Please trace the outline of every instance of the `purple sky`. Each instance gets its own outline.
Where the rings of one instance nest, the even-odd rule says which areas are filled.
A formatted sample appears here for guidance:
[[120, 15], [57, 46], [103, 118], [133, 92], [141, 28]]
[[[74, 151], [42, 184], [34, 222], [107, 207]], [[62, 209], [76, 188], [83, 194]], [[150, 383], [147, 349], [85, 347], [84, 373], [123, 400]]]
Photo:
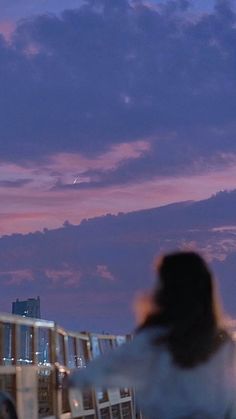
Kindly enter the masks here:
[[[78, 225], [82, 220], [110, 213], [115, 214], [157, 207], [176, 202], [206, 199], [220, 190], [236, 190], [236, 143], [235, 139], [236, 81], [236, 15], [233, 3], [226, 0], [193, 2], [186, 0], [159, 1], [93, 0], [82, 1], [78, 0], [0, 0], [0, 59], [1, 63], [0, 130], [0, 193], [1, 199], [0, 236], [16, 233], [28, 233], [47, 228], [59, 228], [65, 220]], [[102, 277], [107, 265], [97, 261]], [[17, 273], [9, 264], [8, 271]], [[22, 272], [28, 273], [26, 264]]]
[[128, 4], [126, 0], [83, 2], [73, 0], [61, 1], [2, 1], [0, 2], [2, 31], [6, 34], [0, 44], [2, 73], [0, 129], [1, 147], [0, 177], [1, 205], [0, 230], [2, 234], [32, 231], [38, 229], [59, 227], [66, 218], [76, 224], [83, 218], [101, 215], [108, 212], [114, 213], [158, 206], [175, 201], [206, 198], [216, 191], [236, 188], [235, 163], [235, 46], [235, 15], [228, 1], [217, 1], [214, 8], [210, 2], [194, 2], [195, 10], [187, 0], [164, 2], [135, 2]]

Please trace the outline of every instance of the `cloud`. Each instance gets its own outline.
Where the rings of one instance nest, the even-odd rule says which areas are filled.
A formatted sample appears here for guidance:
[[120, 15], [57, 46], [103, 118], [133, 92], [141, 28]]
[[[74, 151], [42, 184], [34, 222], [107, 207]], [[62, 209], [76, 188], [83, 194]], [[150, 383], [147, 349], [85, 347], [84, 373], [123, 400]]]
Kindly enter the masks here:
[[235, 315], [235, 304], [233, 304], [235, 292], [235, 282], [234, 278], [235, 266], [236, 238], [235, 234], [236, 222], [235, 208], [236, 202], [236, 191], [229, 192], [225, 191], [203, 201], [174, 204], [163, 207], [114, 216], [106, 216], [83, 221], [80, 226], [66, 225], [60, 229], [50, 230], [25, 235], [15, 234], [11, 236], [0, 238], [0, 270], [1, 294], [4, 307], [16, 298], [27, 298], [39, 295], [44, 306], [43, 316], [60, 322], [68, 327], [78, 330], [87, 330], [127, 331], [132, 327], [131, 302], [135, 292], [152, 287], [154, 275], [154, 261], [157, 255], [169, 251], [186, 248], [201, 251], [210, 262], [220, 280], [220, 284], [225, 304], [230, 313]]
[[57, 269], [51, 269], [49, 268], [45, 270], [45, 274], [47, 278], [51, 281], [53, 285], [57, 287], [62, 285], [67, 286], [78, 286], [78, 281], [79, 283], [81, 275], [78, 270], [74, 270], [69, 267], [66, 268], [68, 269], [63, 268], [59, 270]]
[[[22, 8], [26, 18], [17, 23], [10, 40], [0, 39], [1, 80], [0, 115], [1, 160], [0, 169], [1, 205], [1, 234], [59, 227], [66, 219], [75, 225], [84, 218], [157, 206], [176, 201], [206, 198], [219, 189], [235, 188], [236, 133], [235, 114], [235, 12], [226, 1], [217, 2], [214, 9], [200, 14], [185, 0], [159, 3], [96, 0], [79, 3], [77, 9], [60, 12], [63, 2], [53, 14], [41, 14], [37, 7], [57, 7], [53, 1], [30, 4], [27, 0]], [[3, 2], [5, 10], [11, 14], [15, 6], [24, 4]], [[7, 21], [7, 13], [2, 17]]]
[[96, 270], [97, 275], [101, 278], [105, 280], [112, 281], [116, 280], [115, 279], [114, 275], [111, 273], [106, 265], [97, 265]]
[[[93, 159], [94, 164], [100, 168], [96, 185], [92, 181], [92, 176], [88, 177], [87, 184], [80, 183], [72, 184], [81, 169], [80, 181], [85, 178], [85, 172], [88, 164], [92, 164], [92, 160], [81, 160], [79, 155], [69, 155], [68, 160], [63, 158], [56, 163], [49, 161], [47, 165], [34, 165], [25, 169], [19, 165], [19, 177], [23, 179], [27, 177], [32, 181], [20, 188], [2, 188], [1, 193], [0, 235], [16, 232], [25, 232], [41, 230], [45, 227], [51, 228], [59, 228], [67, 219], [73, 224], [78, 224], [81, 220], [109, 213], [114, 214], [161, 206], [175, 202], [191, 200], [198, 200], [206, 198], [220, 190], [236, 188], [236, 174], [235, 155], [224, 156], [230, 163], [229, 168], [222, 165], [216, 167], [208, 162], [208, 170], [207, 174], [200, 165], [198, 171], [194, 169], [195, 174], [190, 173], [184, 174], [178, 173], [178, 177], [174, 172], [168, 176], [155, 176], [149, 179], [147, 172], [145, 177], [132, 177], [132, 172], [125, 182], [122, 172], [122, 160], [114, 160], [118, 166], [114, 173], [108, 169], [110, 163], [106, 161], [105, 154], [101, 160]], [[18, 166], [4, 165], [8, 177], [12, 169], [12, 180], [16, 179]], [[60, 179], [62, 183], [55, 188], [55, 184]], [[126, 166], [123, 166], [123, 171], [127, 173]], [[104, 163], [104, 171], [101, 170]]]
[[35, 281], [33, 273], [30, 269], [20, 269], [22, 270], [18, 270], [12, 271], [11, 270], [5, 271], [0, 271], [0, 279], [4, 281], [5, 285], [10, 286], [18, 286], [24, 283]]
[[67, 8], [75, 8], [80, 6], [82, 2], [79, 0], [36, 0], [33, 2], [30, 0], [11, 0], [11, 3], [7, 0], [0, 0], [1, 18], [10, 20], [10, 19], [14, 20], [18, 20], [27, 17], [38, 14], [54, 13], [58, 13]]
[[21, 179], [19, 180], [4, 180], [0, 181], [0, 188], [20, 188], [25, 185], [26, 185], [31, 182], [29, 179]]
[[[123, 0], [118, 0], [114, 3], [100, 0], [95, 3], [87, 2], [76, 10], [64, 11], [60, 16], [44, 15], [33, 17], [18, 24], [11, 45], [1, 44], [0, 54], [4, 76], [4, 101], [0, 118], [0, 135], [5, 141], [1, 157], [9, 160], [30, 159], [34, 160], [58, 153], [83, 153], [87, 155], [102, 153], [112, 145], [131, 142], [147, 138], [153, 138], [153, 154], [139, 165], [148, 173], [148, 166], [151, 172], [178, 170], [201, 158], [212, 158], [224, 148], [235, 153], [235, 95], [236, 81], [234, 68], [235, 58], [235, 13], [226, 2], [219, 2], [214, 11], [192, 18], [186, 2], [172, 1], [156, 9], [140, 2], [134, 6]], [[25, 54], [34, 45], [38, 46], [33, 54]]]
[[[5, 41], [9, 42], [11, 41], [11, 37], [16, 28], [16, 26], [14, 22], [10, 20], [4, 20], [0, 21], [0, 34], [4, 37]], [[0, 6], [1, 8], [1, 3]]]
[[[126, 165], [129, 166], [130, 162], [134, 160], [142, 160], [147, 155], [151, 153], [151, 142], [147, 140], [140, 141], [142, 140], [131, 143], [122, 143], [108, 148], [106, 152], [99, 154], [92, 158], [88, 158], [78, 153], [60, 153], [52, 157], [48, 162], [48, 168], [50, 168], [52, 174], [56, 174], [58, 180], [52, 189], [74, 189], [83, 187], [88, 188], [109, 183], [105, 179], [110, 179], [110, 184], [116, 183], [115, 179], [117, 174], [124, 169]], [[131, 180], [127, 176], [126, 181]], [[119, 181], [119, 174], [116, 179]]]

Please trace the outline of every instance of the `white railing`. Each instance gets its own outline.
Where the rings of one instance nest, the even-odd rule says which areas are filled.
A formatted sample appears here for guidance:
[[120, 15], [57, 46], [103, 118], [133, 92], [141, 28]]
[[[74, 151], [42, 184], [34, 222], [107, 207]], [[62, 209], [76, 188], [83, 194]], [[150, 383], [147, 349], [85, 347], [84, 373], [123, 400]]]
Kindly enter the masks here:
[[115, 347], [128, 339], [128, 337], [103, 334], [83, 333], [70, 332], [58, 326], [54, 322], [5, 314], [0, 314], [0, 390], [9, 393], [15, 402], [19, 419], [68, 419], [72, 418], [95, 419], [108, 419], [112, 418], [129, 419], [136, 417], [133, 394], [131, 389], [110, 389], [97, 391], [93, 390], [83, 392], [75, 391], [68, 391], [61, 386], [64, 376], [72, 368], [83, 368], [93, 358]]

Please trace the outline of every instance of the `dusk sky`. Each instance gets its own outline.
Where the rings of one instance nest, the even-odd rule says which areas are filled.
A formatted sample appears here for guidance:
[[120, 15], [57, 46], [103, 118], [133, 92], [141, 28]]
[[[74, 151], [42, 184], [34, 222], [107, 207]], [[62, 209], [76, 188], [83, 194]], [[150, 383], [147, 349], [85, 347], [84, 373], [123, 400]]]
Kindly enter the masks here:
[[[112, 214], [124, 213], [159, 207], [176, 202], [205, 200], [220, 191], [232, 191], [236, 189], [236, 13], [235, 2], [203, 0], [144, 1], [140, 0], [0, 0], [0, 193], [1, 199], [0, 236], [19, 234], [24, 242], [24, 235], [45, 229], [60, 229], [66, 220], [75, 225], [86, 219]], [[31, 289], [21, 288], [23, 279], [29, 282], [34, 268], [27, 265], [27, 259], [20, 268], [9, 255], [7, 262], [0, 261], [2, 283], [19, 278], [17, 290], [6, 288], [3, 294], [3, 310], [7, 311], [11, 300], [19, 296], [23, 298], [40, 291], [36, 286]], [[57, 319], [63, 293], [59, 278], [72, 269], [72, 283], [78, 266], [72, 268], [66, 260], [66, 269], [43, 267], [46, 277], [56, 278], [58, 295], [54, 311], [45, 314]], [[115, 277], [106, 263], [93, 255], [95, 274], [112, 282]], [[226, 252], [219, 252], [221, 262], [235, 249], [232, 236]], [[233, 226], [223, 215], [224, 225], [218, 220], [214, 228]], [[200, 248], [206, 249], [206, 242], [201, 239]], [[131, 294], [140, 286], [132, 286]], [[170, 248], [178, 245], [175, 239]], [[166, 246], [159, 245], [157, 252]], [[119, 291], [125, 293], [124, 285]], [[94, 327], [102, 327], [102, 322]]]

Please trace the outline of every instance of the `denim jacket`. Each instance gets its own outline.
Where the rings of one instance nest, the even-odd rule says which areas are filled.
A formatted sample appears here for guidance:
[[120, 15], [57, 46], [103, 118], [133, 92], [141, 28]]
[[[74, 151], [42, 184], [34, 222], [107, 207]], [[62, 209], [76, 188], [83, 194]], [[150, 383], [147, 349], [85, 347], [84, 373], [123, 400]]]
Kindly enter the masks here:
[[205, 362], [193, 368], [181, 368], [175, 364], [169, 351], [164, 344], [157, 346], [152, 344], [154, 338], [160, 332], [153, 329], [146, 329], [135, 336], [133, 340], [112, 351], [108, 354], [92, 361], [85, 369], [73, 371], [68, 382], [71, 387], [85, 388], [90, 386], [107, 388], [116, 387], [131, 387], [135, 388], [138, 404], [146, 419], [236, 419], [236, 346], [232, 339], [226, 342]]

